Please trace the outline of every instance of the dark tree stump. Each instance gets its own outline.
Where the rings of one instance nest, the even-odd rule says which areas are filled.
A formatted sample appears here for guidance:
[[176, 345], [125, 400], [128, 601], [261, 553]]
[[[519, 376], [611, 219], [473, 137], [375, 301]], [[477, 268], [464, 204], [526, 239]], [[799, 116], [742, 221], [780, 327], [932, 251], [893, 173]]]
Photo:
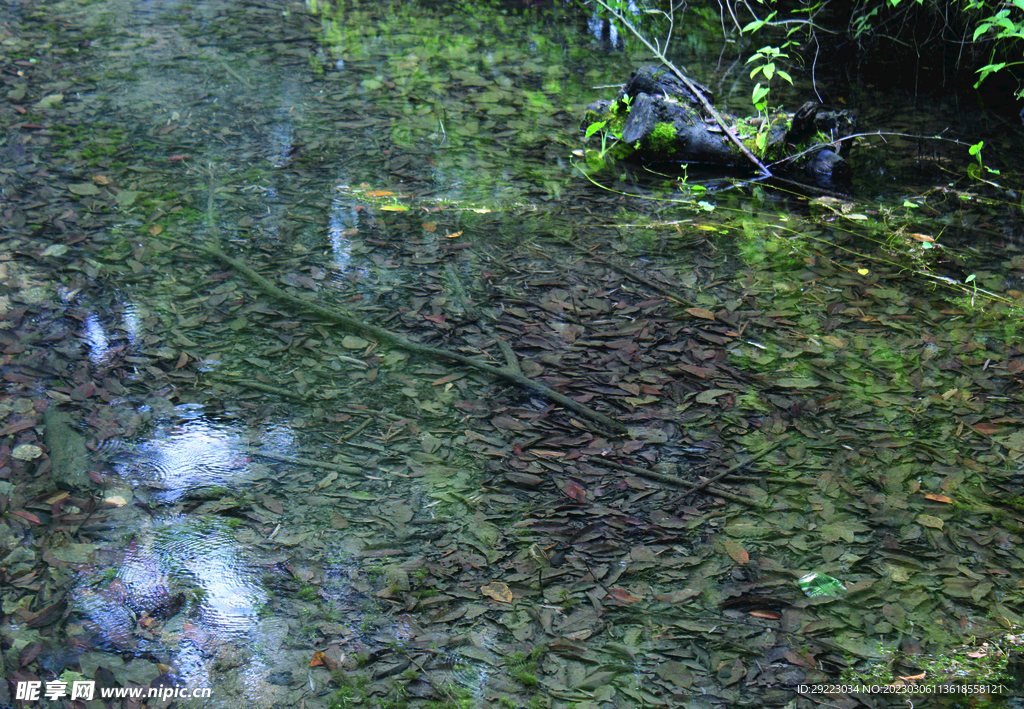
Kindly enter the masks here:
[[[661, 67], [642, 67], [633, 73], [615, 101], [597, 101], [586, 108], [583, 129], [598, 122], [605, 135], [606, 149], [610, 137], [618, 141], [615, 151], [604, 151], [618, 158], [631, 158], [662, 165], [673, 163], [728, 168], [749, 167], [748, 159], [703, 108], [695, 94], [671, 73]], [[825, 187], [843, 189], [849, 184], [850, 170], [837, 140], [853, 132], [857, 119], [848, 111], [824, 112], [816, 101], [808, 101], [792, 116], [780, 113], [767, 117], [759, 116], [746, 119], [726, 116], [727, 128], [775, 174]], [[695, 82], [694, 87], [710, 102], [712, 93]]]

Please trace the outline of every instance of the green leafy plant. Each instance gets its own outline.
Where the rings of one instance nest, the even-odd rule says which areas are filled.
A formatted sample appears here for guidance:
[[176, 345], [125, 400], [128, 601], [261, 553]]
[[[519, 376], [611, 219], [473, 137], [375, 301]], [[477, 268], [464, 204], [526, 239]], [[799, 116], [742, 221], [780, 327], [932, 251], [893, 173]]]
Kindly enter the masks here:
[[622, 116], [629, 113], [631, 109], [632, 97], [627, 95], [613, 102], [606, 111], [608, 118], [591, 123], [584, 132], [585, 139], [589, 139], [596, 134], [600, 134], [601, 146], [599, 150], [587, 150], [586, 155], [588, 166], [596, 170], [603, 169], [609, 156], [615, 157], [616, 148], [624, 148], [629, 149], [622, 140], [622, 131], [625, 121]]
[[[757, 50], [755, 54], [747, 59], [746, 65], [755, 64], [750, 72], [750, 79], [762, 78], [764, 82], [758, 81], [752, 90], [751, 97], [752, 104], [763, 118], [754, 140], [759, 154], [763, 155], [766, 149], [771, 127], [771, 121], [768, 116], [769, 98], [771, 91], [771, 82], [777, 76], [793, 86], [792, 76], [780, 67], [781, 61], [789, 58], [789, 54], [783, 51], [793, 44], [793, 40], [788, 40], [781, 46], [766, 45]], [[763, 19], [756, 19], [741, 28], [741, 34], [753, 34], [770, 23], [777, 14], [774, 10]], [[796, 28], [791, 28], [789, 32], [793, 32]]]
[[614, 142], [609, 142], [621, 137], [621, 132], [617, 137], [611, 129], [607, 129], [608, 125], [608, 121], [598, 121], [590, 125], [585, 132], [585, 138], [588, 139], [596, 133], [600, 132], [601, 138], [601, 147], [598, 156], [599, 159], [603, 160], [609, 151]]
[[993, 182], [984, 178], [983, 173], [987, 173], [993, 175], [1000, 175], [999, 171], [984, 164], [981, 157], [981, 151], [984, 145], [984, 141], [980, 141], [969, 148], [969, 155], [976, 158], [977, 164], [970, 164], [967, 171], [969, 176], [974, 179], [996, 187], [1000, 186]]
[[[787, 42], [783, 47], [765, 46], [759, 49], [756, 54], [749, 58], [746, 63], [758, 62], [750, 72], [750, 78], [754, 79], [760, 74], [764, 79], [766, 83], [757, 82], [752, 92], [752, 102], [759, 113], [766, 114], [768, 106], [768, 97], [770, 93], [770, 82], [776, 75], [792, 85], [793, 81], [791, 75], [777, 66], [776, 62], [790, 56], [782, 50], [791, 43]], [[763, 148], [762, 141], [759, 141], [759, 147]]]
[[983, 165], [981, 157], [981, 150], [984, 145], [984, 140], [978, 143], [971, 146], [969, 150], [969, 154], [977, 159], [979, 167], [982, 167]]
[[[1012, 0], [1012, 2], [1001, 3], [1000, 9], [994, 14], [985, 19], [977, 26], [973, 35], [972, 41], [976, 42], [990, 31], [995, 30], [994, 41], [991, 52], [990, 59], [995, 58], [998, 45], [1024, 40], [1024, 20], [1018, 20], [1011, 16], [1012, 10], [1024, 11], [1024, 0]], [[979, 77], [974, 87], [978, 88], [988, 77], [1010, 66], [1023, 65], [1024, 61], [1009, 62], [1003, 61], [999, 62], [991, 61], [977, 70]], [[988, 10], [987, 4], [981, 0], [970, 0], [967, 4], [968, 10]], [[1024, 96], [1024, 87], [1020, 87], [1015, 94], [1017, 98]]]
[[977, 290], [976, 274], [972, 273], [965, 279], [964, 283], [972, 285], [973, 289], [971, 297], [971, 304], [973, 308], [974, 302], [977, 294]]

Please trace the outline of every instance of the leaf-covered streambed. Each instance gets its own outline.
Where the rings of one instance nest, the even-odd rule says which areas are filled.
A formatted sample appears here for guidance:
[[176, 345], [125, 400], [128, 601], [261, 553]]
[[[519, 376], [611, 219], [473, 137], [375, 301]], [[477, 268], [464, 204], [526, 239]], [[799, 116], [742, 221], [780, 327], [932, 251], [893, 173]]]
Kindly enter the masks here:
[[[1024, 338], [1021, 221], [1012, 165], [968, 177], [966, 148], [864, 140], [854, 154], [863, 175], [903, 171], [900, 186], [860, 183], [850, 201], [779, 194], [763, 186], [690, 185], [627, 168], [586, 176], [573, 164], [579, 111], [635, 65], [612, 29], [585, 9], [482, 4], [455, 9], [424, 4], [132, 4], [107, 0], [89, 3], [27, 2], [1, 10], [3, 251], [0, 255], [0, 656], [0, 705], [141, 706], [137, 699], [100, 700], [101, 688], [211, 689], [207, 698], [146, 699], [147, 707], [647, 707], [786, 706], [1020, 706], [1024, 633]], [[407, 339], [516, 375], [503, 378], [401, 345]], [[328, 311], [387, 330], [394, 338], [340, 326]], [[717, 11], [690, 14], [691, 28], [718, 27]], [[72, 687], [94, 680], [97, 697], [71, 700]], [[559, 404], [523, 378], [573, 399], [579, 410]]]

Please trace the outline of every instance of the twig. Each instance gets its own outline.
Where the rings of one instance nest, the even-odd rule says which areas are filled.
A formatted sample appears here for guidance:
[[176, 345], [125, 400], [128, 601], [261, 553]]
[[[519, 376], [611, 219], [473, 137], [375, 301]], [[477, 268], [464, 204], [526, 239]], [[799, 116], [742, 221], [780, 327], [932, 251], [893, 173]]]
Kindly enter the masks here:
[[[785, 433], [779, 440], [764, 450], [751, 456], [745, 460], [734, 464], [721, 473], [695, 484], [689, 482], [675, 476], [602, 458], [589, 458], [588, 462], [606, 467], [615, 468], [657, 481], [671, 484], [686, 488], [684, 494], [690, 494], [705, 488], [730, 474], [763, 458], [781, 446], [789, 435]], [[716, 488], [713, 493], [744, 504], [748, 504], [759, 508], [763, 506], [753, 501]]]
[[293, 390], [268, 385], [257, 381], [244, 379], [237, 379], [227, 376], [215, 373], [208, 373], [207, 376], [221, 382], [243, 387], [276, 395], [282, 398], [303, 402], [308, 401], [309, 397]]
[[744, 461], [734, 464], [721, 473], [705, 480], [697, 484], [690, 486], [688, 493], [696, 492], [721, 479], [726, 477], [733, 472], [749, 465], [754, 462], [763, 458], [774, 451], [781, 446], [784, 441], [788, 438], [788, 434], [783, 434], [778, 441], [759, 453], [755, 454]]
[[710, 493], [714, 495], [736, 503], [745, 505], [760, 510], [764, 510], [769, 509], [767, 505], [761, 503], [731, 492], [724, 489], [718, 486], [707, 486], [706, 488]]
[[372, 423], [373, 419], [368, 419], [360, 425], [351, 431], [339, 437], [338, 440], [340, 442], [346, 441], [356, 436], [366, 428]]
[[262, 457], [285, 463], [320, 468], [336, 472], [355, 475], [368, 475], [370, 471], [351, 466], [315, 460], [306, 458], [286, 456], [278, 454], [253, 450], [251, 454], [258, 457]]
[[[713, 494], [734, 502], [762, 510], [767, 507], [763, 504], [758, 502], [715, 486], [708, 485], [708, 481], [701, 482], [697, 487], [678, 477], [638, 467], [603, 459], [592, 459], [588, 461], [604, 466], [622, 470], [653, 480], [686, 488], [684, 494], [689, 494], [702, 487], [706, 487]], [[739, 465], [746, 465], [749, 460]]]
[[676, 476], [664, 473], [603, 458], [588, 458], [587, 462], [632, 473], [639, 476], [658, 481], [682, 487], [687, 487], [692, 484]]
[[248, 88], [252, 89], [254, 87], [247, 80], [235, 71], [223, 61], [220, 61], [219, 64], [225, 71], [242, 84]]

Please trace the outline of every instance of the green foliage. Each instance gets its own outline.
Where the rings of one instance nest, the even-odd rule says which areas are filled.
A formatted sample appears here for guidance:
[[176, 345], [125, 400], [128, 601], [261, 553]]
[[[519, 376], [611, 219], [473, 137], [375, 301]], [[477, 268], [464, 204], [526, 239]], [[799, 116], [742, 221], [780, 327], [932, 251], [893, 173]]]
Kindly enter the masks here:
[[765, 46], [759, 49], [755, 55], [749, 58], [746, 63], [758, 62], [751, 71], [750, 78], [754, 79], [760, 74], [767, 83], [763, 85], [758, 81], [752, 92], [752, 102], [757, 110], [761, 113], [766, 113], [768, 104], [767, 100], [770, 90], [770, 83], [774, 76], [778, 76], [792, 85], [793, 81], [789, 73], [777, 67], [777, 61], [790, 57], [782, 50], [793, 43], [787, 41], [782, 47]]
[[[757, 4], [732, 5], [734, 13], [745, 7], [754, 18], [744, 25], [736, 25], [743, 35], [752, 35], [767, 28], [787, 26], [787, 38], [795, 31], [802, 30], [810, 37], [818, 33], [846, 36], [864, 48], [878, 50], [878, 40], [890, 40], [894, 48], [913, 47], [919, 60], [924, 54], [920, 51], [925, 42], [933, 44], [936, 36], [944, 37], [959, 60], [973, 63], [977, 79], [975, 89], [993, 75], [1024, 65], [1024, 0], [944, 0], [926, 3], [922, 0], [871, 0], [859, 3], [842, 3], [835, 0], [822, 0], [780, 15], [773, 0], [758, 0]], [[755, 106], [767, 95], [768, 86], [759, 86], [755, 88]], [[748, 62], [757, 61], [766, 66], [773, 64], [773, 57], [750, 57]], [[763, 18], [757, 17], [758, 6], [771, 11]], [[818, 24], [824, 16], [831, 18], [831, 26]], [[1018, 80], [1017, 98], [1024, 96], [1024, 89]], [[772, 68], [764, 72], [764, 78], [770, 82]], [[784, 50], [789, 42], [776, 49]]]
[[369, 682], [368, 678], [363, 675], [357, 675], [341, 670], [337, 670], [331, 673], [332, 680], [338, 687], [329, 700], [329, 709], [347, 709], [354, 706], [363, 705], [367, 698], [366, 688]]
[[522, 652], [516, 652], [509, 656], [506, 666], [512, 676], [521, 684], [527, 687], [534, 687], [540, 684], [537, 675], [539, 668], [538, 661], [543, 655], [543, 649], [539, 648], [534, 648], [529, 654]]
[[[756, 79], [759, 75], [764, 81], [763, 85], [759, 80], [752, 90], [751, 100], [757, 111], [763, 114], [767, 112], [772, 79], [777, 76], [792, 85], [793, 80], [790, 74], [780, 67], [782, 60], [789, 60], [789, 55], [785, 50], [794, 44], [795, 40], [788, 39], [799, 27], [798, 23], [787, 30], [787, 40], [780, 46], [766, 45], [757, 50], [755, 54], [747, 59], [746, 64], [755, 63], [750, 73], [750, 79]], [[756, 17], [740, 29], [741, 34], [753, 35], [772, 24], [779, 11], [772, 11], [763, 20]], [[762, 150], [767, 139], [759, 134], [758, 141]], [[771, 4], [763, 0], [758, 0], [761, 5]]]
[[650, 145], [654, 150], [670, 154], [676, 150], [675, 146], [676, 132], [674, 125], [670, 123], [661, 122], [656, 124], [654, 129], [650, 136]]
[[559, 601], [562, 608], [565, 612], [568, 612], [577, 605], [578, 601], [568, 589], [562, 589], [559, 594]]
[[[1011, 66], [1024, 65], [1024, 61], [994, 61], [998, 51], [1004, 56], [1017, 56], [1024, 47], [1024, 18], [1021, 14], [1024, 10], [1024, 0], [1013, 0], [1012, 3], [1005, 2], [998, 5], [999, 9], [995, 13], [983, 19], [976, 28], [971, 42], [977, 42], [993, 31], [991, 54], [989, 63], [977, 69], [978, 79], [974, 86], [978, 88], [986, 78]], [[990, 3], [983, 0], [966, 0], [967, 10], [987, 12], [991, 12]], [[1024, 86], [1016, 92], [1018, 98], [1024, 95]], [[1016, 17], [1013, 16], [1013, 9], [1017, 10]]]
[[[1020, 649], [1019, 628], [1010, 628], [1016, 632], [997, 639], [990, 639], [984, 642], [980, 641], [954, 649], [946, 653], [931, 655], [917, 655], [913, 657], [914, 666], [925, 671], [929, 684], [962, 681], [988, 683], [998, 683], [1005, 672], [1008, 651]], [[841, 681], [852, 681], [871, 684], [890, 684], [896, 679], [893, 669], [894, 662], [899, 656], [898, 651], [890, 645], [879, 643], [879, 653], [886, 659], [864, 666], [858, 665], [847, 670], [842, 676]]]
[[601, 142], [600, 150], [588, 149], [585, 154], [588, 168], [595, 171], [603, 169], [609, 162], [623, 159], [633, 152], [634, 148], [626, 144], [622, 139], [622, 133], [626, 117], [631, 110], [632, 96], [623, 96], [612, 102], [600, 119], [589, 124], [584, 133], [585, 139], [589, 139], [596, 134], [600, 134]]
[[989, 167], [984, 164], [981, 157], [981, 151], [984, 145], [984, 141], [982, 141], [969, 147], [969, 155], [976, 158], [977, 164], [970, 164], [967, 169], [968, 176], [975, 180], [989, 184], [998, 188], [999, 186], [985, 178], [985, 174], [998, 176], [1001, 173], [997, 170]]

